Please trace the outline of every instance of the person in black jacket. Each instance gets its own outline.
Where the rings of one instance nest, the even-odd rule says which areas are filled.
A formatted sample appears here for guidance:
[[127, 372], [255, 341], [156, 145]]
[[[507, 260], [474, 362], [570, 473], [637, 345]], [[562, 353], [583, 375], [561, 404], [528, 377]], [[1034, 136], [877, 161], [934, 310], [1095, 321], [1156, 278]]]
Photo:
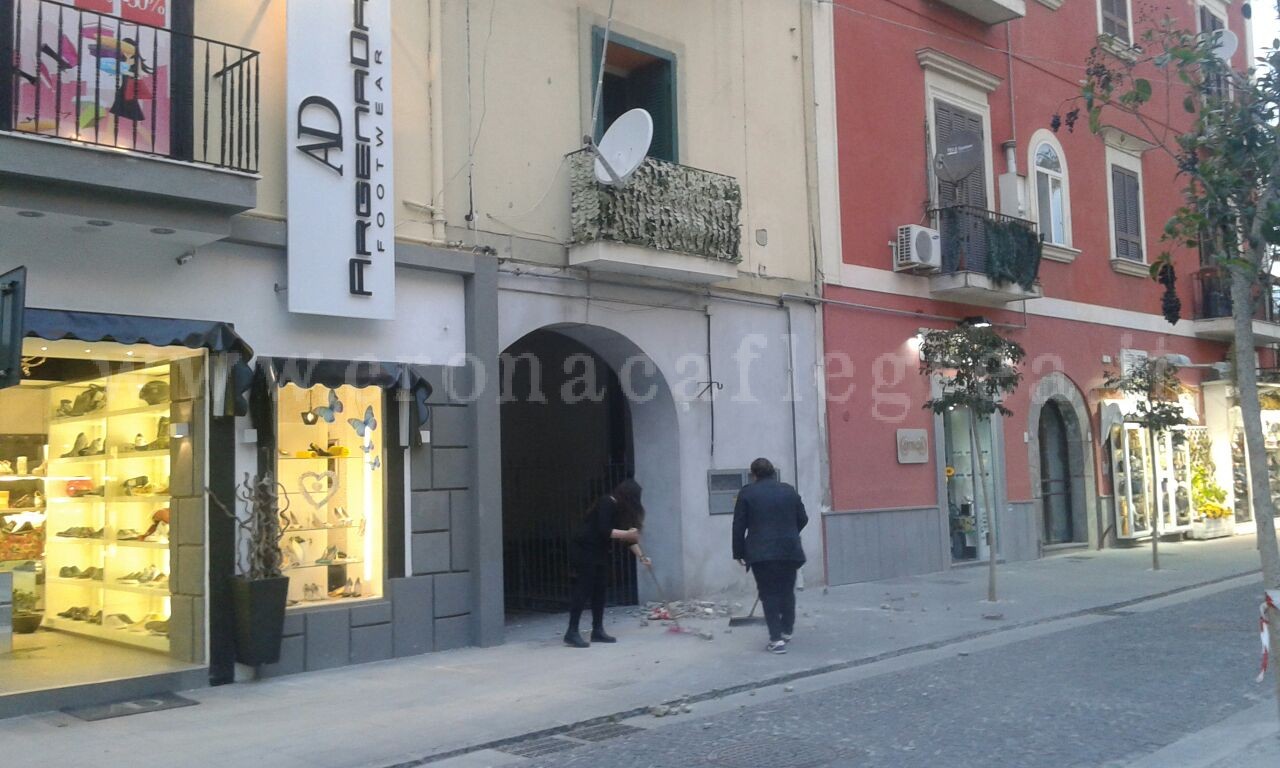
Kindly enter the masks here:
[[773, 466], [767, 458], [757, 458], [750, 466], [752, 482], [739, 492], [734, 512], [732, 545], [734, 559], [754, 573], [770, 636], [766, 651], [783, 654], [794, 630], [796, 573], [805, 560], [800, 533], [809, 521], [801, 498], [793, 487], [778, 480]]
[[571, 594], [569, 625], [564, 637], [565, 645], [585, 649], [590, 646], [581, 636], [579, 626], [582, 611], [590, 601], [593, 625], [590, 639], [594, 642], [613, 643], [617, 640], [605, 632], [603, 622], [606, 592], [608, 583], [612, 540], [630, 542], [632, 552], [646, 568], [652, 564], [640, 549], [639, 542], [645, 514], [641, 501], [642, 488], [633, 479], [626, 479], [617, 485], [611, 493], [597, 500], [579, 525], [570, 546], [570, 563], [577, 576]]

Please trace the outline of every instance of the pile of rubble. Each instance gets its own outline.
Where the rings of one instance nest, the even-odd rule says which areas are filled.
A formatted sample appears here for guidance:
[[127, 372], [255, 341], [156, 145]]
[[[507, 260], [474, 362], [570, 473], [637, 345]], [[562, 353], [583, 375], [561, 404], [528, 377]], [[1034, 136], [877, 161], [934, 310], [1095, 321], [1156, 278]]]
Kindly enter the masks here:
[[[707, 618], [728, 617], [730, 613], [730, 604], [726, 602], [719, 602], [696, 600], [676, 601], [666, 604], [659, 602], [650, 602], [636, 609], [635, 614], [638, 618], [653, 621], [664, 621], [697, 618]], [[741, 604], [734, 603], [734, 608], [741, 608]]]

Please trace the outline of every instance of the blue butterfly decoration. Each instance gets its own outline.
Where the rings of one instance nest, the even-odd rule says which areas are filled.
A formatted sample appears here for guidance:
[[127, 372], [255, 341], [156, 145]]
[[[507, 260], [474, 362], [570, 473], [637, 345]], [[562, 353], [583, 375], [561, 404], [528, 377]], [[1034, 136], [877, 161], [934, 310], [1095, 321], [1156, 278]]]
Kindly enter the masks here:
[[327, 423], [333, 424], [337, 414], [342, 413], [344, 409], [343, 403], [339, 400], [335, 390], [329, 390], [329, 395], [328, 406], [320, 406], [315, 408], [313, 412]]
[[370, 453], [375, 447], [372, 442], [368, 442], [361, 445], [362, 452], [366, 454]]
[[348, 419], [349, 424], [354, 428], [358, 435], [362, 438], [370, 435], [373, 431], [377, 429], [377, 421], [373, 414], [373, 410], [371, 406], [367, 406], [363, 419]]
[[381, 466], [380, 456], [375, 456], [371, 461], [367, 462], [370, 469], [375, 470], [379, 469]]

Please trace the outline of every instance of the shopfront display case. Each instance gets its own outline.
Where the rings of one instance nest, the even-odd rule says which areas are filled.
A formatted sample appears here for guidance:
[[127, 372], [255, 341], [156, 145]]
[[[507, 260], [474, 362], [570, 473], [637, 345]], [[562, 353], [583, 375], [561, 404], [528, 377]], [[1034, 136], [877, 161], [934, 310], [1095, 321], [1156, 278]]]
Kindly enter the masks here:
[[967, 410], [948, 411], [944, 418], [947, 485], [953, 560], [986, 559], [988, 551], [987, 541], [988, 521], [984, 505], [993, 503], [995, 492], [993, 473], [997, 468], [992, 451], [990, 430], [980, 433], [978, 439], [985, 471], [982, 475], [984, 487], [979, 491], [976, 481], [980, 469], [974, 460], [969, 428], [969, 414]]
[[385, 502], [383, 389], [315, 386], [307, 388], [288, 383], [279, 389], [277, 477], [286, 503], [281, 505], [281, 549], [284, 574], [290, 578], [289, 605], [296, 608], [379, 597], [383, 594]]
[[157, 365], [55, 387], [50, 390], [47, 539], [45, 625], [51, 628], [160, 651], [168, 650], [169, 586], [169, 522], [170, 440], [169, 365]]
[[1144, 429], [1139, 425], [1131, 423], [1114, 426], [1110, 436], [1111, 465], [1116, 536], [1123, 540], [1130, 540], [1151, 534], [1152, 496], [1150, 485], [1148, 447]]

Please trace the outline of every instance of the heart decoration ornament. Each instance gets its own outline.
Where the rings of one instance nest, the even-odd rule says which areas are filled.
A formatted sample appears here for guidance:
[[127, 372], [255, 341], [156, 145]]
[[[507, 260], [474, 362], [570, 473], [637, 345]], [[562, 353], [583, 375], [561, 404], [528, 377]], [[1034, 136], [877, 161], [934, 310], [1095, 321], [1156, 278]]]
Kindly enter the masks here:
[[300, 475], [301, 491], [306, 501], [316, 508], [320, 508], [329, 502], [338, 491], [339, 486], [336, 472], [331, 470], [324, 472], [306, 472]]

